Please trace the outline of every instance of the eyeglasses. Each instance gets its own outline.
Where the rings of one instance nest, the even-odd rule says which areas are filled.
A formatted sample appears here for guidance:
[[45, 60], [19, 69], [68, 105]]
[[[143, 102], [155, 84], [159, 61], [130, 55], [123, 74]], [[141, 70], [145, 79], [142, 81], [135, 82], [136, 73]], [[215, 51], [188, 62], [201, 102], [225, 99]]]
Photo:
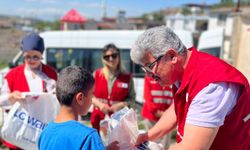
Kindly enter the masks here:
[[28, 56], [24, 56], [24, 60], [29, 61], [38, 61], [42, 60], [42, 57], [36, 56], [37, 55], [32, 56], [26, 55]]
[[141, 66], [143, 71], [151, 73], [153, 73], [152, 68], [153, 70], [154, 65], [159, 61], [161, 60], [161, 58], [165, 55], [160, 55], [157, 59], [148, 65], [144, 66]]
[[104, 55], [103, 58], [104, 60], [109, 61], [111, 56], [113, 58], [111, 59], [116, 59], [118, 55], [118, 53], [114, 53], [110, 55]]

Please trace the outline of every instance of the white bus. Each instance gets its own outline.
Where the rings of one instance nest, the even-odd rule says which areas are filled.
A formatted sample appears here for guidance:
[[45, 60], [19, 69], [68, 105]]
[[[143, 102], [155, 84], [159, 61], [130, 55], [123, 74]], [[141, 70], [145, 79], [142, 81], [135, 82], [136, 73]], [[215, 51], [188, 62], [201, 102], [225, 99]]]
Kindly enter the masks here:
[[215, 28], [215, 29], [204, 31], [201, 35], [199, 39], [198, 48], [199, 51], [202, 51], [210, 54], [219, 58], [223, 58], [223, 52], [224, 32], [224, 28]]
[[[46, 32], [39, 34], [44, 38], [45, 46], [45, 50], [43, 56], [43, 63], [47, 64], [53, 67], [58, 71], [69, 65], [75, 65], [80, 66], [92, 72], [96, 69], [102, 67], [101, 58], [101, 53], [102, 49], [106, 44], [110, 43], [114, 43], [120, 50], [123, 64], [127, 71], [131, 72], [133, 74], [136, 94], [136, 102], [143, 104], [143, 91], [144, 79], [143, 81], [144, 74], [139, 65], [133, 63], [130, 58], [130, 50], [132, 45], [135, 41], [139, 34], [140, 34], [144, 31], [132, 30], [98, 30], [96, 31], [52, 31]], [[181, 39], [187, 47], [193, 46], [193, 40], [191, 32], [187, 31], [174, 31]], [[14, 66], [19, 65], [24, 62], [20, 51], [13, 60]]]

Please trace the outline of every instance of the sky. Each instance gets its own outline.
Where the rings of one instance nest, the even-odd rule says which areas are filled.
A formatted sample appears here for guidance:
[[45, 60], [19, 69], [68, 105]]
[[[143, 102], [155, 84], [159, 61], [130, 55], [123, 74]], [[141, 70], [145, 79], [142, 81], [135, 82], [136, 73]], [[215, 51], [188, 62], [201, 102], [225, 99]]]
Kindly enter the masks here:
[[126, 16], [131, 17], [135, 17], [140, 16], [145, 13], [151, 12], [166, 8], [183, 6], [185, 4], [189, 3], [208, 4], [212, 4], [219, 3], [221, 0], [0, 0], [0, 15], [16, 15], [22, 17], [31, 17], [51, 21], [59, 19], [64, 15], [71, 9], [74, 8], [82, 15], [88, 18], [99, 20], [101, 15], [101, 5], [103, 1], [106, 5], [106, 13], [108, 17], [115, 17], [119, 10], [126, 10]]

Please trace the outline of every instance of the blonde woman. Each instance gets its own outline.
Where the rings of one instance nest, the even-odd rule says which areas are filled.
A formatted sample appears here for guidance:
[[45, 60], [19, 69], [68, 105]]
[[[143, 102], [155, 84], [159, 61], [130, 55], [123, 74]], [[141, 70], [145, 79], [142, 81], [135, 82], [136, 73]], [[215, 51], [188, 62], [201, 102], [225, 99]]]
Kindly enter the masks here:
[[135, 97], [133, 82], [131, 74], [126, 72], [122, 68], [121, 60], [120, 51], [114, 44], [109, 44], [104, 47], [102, 54], [103, 67], [99, 69], [94, 72], [95, 84], [95, 89], [94, 96], [93, 100], [94, 108], [93, 112], [91, 116], [91, 122], [92, 126], [98, 130], [99, 133], [100, 127], [100, 121], [104, 119], [105, 114], [109, 115], [121, 109], [129, 104], [129, 101], [133, 101]]

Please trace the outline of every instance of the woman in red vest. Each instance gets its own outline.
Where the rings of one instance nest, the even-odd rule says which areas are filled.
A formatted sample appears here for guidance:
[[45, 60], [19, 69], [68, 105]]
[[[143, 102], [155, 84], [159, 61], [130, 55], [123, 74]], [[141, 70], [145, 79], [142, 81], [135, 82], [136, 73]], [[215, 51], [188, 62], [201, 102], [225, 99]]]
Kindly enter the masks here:
[[102, 60], [104, 67], [96, 70], [94, 73], [95, 83], [95, 89], [93, 101], [94, 107], [91, 117], [91, 125], [99, 131], [100, 129], [100, 121], [104, 119], [105, 115], [109, 115], [119, 110], [128, 105], [130, 101], [134, 101], [135, 95], [132, 77], [130, 73], [125, 72], [122, 66], [121, 61], [120, 50], [113, 44], [109, 44], [104, 47], [102, 54]]
[[[163, 87], [152, 78], [147, 76], [145, 76], [144, 81], [144, 99], [145, 101], [143, 105], [141, 114], [144, 120], [143, 119], [144, 125], [146, 130], [148, 130], [154, 126], [156, 122], [157, 122], [160, 118], [166, 109], [167, 110], [172, 103], [173, 99], [173, 91], [172, 86], [167, 86]], [[166, 135], [157, 142], [161, 143], [164, 147], [166, 150], [169, 146], [171, 139], [171, 135]]]
[[136, 146], [146, 140], [156, 140], [169, 133], [173, 129], [177, 127], [177, 133], [176, 137], [177, 143], [169, 149], [179, 149], [198, 150], [202, 149], [221, 150], [230, 150], [234, 149], [241, 150], [250, 150], [250, 89], [248, 80], [242, 73], [235, 68], [220, 59], [206, 53], [198, 51], [192, 47], [187, 49], [176, 34], [172, 30], [165, 26], [150, 28], [138, 37], [131, 51], [131, 57], [134, 62], [142, 65], [148, 76], [152, 77], [163, 86], [175, 84], [178, 88], [174, 96], [174, 102], [155, 125], [147, 133], [139, 135], [137, 139]]
[[[57, 74], [55, 70], [48, 66], [41, 63], [44, 47], [44, 41], [37, 33], [32, 33], [25, 36], [22, 41], [21, 46], [21, 51], [23, 52], [24, 64], [16, 67], [10, 70], [5, 77], [4, 83], [1, 89], [0, 106], [5, 107], [5, 111], [8, 112], [12, 104], [16, 103], [15, 102], [23, 99], [22, 92], [55, 92], [55, 85], [57, 78]], [[5, 141], [2, 142], [11, 149], [20, 149], [14, 145], [16, 144], [14, 143], [11, 144]]]

